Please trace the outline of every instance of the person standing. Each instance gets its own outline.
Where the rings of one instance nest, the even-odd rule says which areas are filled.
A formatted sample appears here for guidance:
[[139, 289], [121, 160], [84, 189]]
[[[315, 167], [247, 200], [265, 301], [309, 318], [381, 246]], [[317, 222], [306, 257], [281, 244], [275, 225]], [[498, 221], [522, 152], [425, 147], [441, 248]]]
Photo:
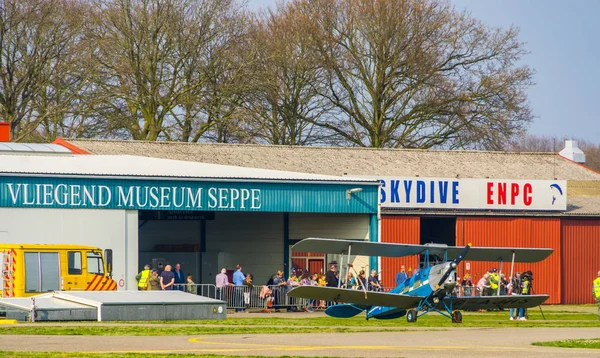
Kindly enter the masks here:
[[285, 296], [287, 288], [287, 283], [283, 277], [283, 271], [278, 270], [272, 279], [272, 286], [269, 287], [272, 291], [274, 301], [273, 302], [275, 308], [275, 312], [279, 312], [279, 307], [285, 300]]
[[195, 283], [193, 281], [193, 277], [190, 275], [187, 276], [186, 288], [186, 292], [189, 293], [196, 295], [197, 293], [197, 287]]
[[147, 290], [161, 290], [160, 280], [158, 274], [158, 270], [154, 269], [153, 269], [147, 281]]
[[175, 289], [176, 289], [184, 291], [184, 286], [186, 283], [186, 277], [184, 273], [181, 269], [181, 266], [178, 262], [175, 266], [175, 270], [173, 271], [175, 279]]
[[383, 292], [383, 288], [380, 283], [378, 278], [377, 271], [373, 269], [371, 272], [371, 274], [368, 279], [368, 287], [369, 291]]
[[477, 285], [477, 295], [480, 296], [487, 296], [487, 289], [489, 288], [488, 281], [489, 274], [485, 273], [478, 282]]
[[330, 265], [330, 270], [326, 273], [325, 278], [327, 282], [327, 287], [338, 287], [338, 280], [336, 276], [336, 269], [334, 265]]
[[161, 273], [160, 278], [160, 283], [162, 290], [173, 290], [173, 286], [175, 281], [175, 277], [173, 272], [171, 271], [172, 267], [171, 265], [166, 265], [164, 271]]
[[600, 321], [600, 271], [598, 271], [598, 276], [593, 282], [593, 293], [594, 297], [597, 301], [598, 307], [598, 318]]
[[[520, 272], [516, 272], [515, 276], [511, 279], [510, 288], [510, 295], [520, 295], [522, 291], [522, 281]], [[521, 309], [514, 308], [510, 308], [510, 320], [515, 320], [521, 317]]]
[[244, 307], [244, 295], [243, 297], [244, 289], [244, 282], [246, 278], [242, 271], [242, 265], [236, 265], [236, 270], [233, 275], [233, 282], [235, 286], [235, 291], [234, 306], [236, 307], [235, 311], [238, 312], [244, 311], [244, 309], [239, 307]]
[[471, 275], [467, 272], [464, 276], [463, 280], [462, 281], [461, 286], [463, 290], [463, 296], [469, 297], [473, 294], [472, 293], [473, 284]]
[[397, 274], [395, 280], [397, 286], [401, 285], [404, 282], [408, 279], [408, 276], [405, 270], [405, 266], [403, 265], [401, 265], [400, 273], [399, 271]]
[[489, 295], [493, 296], [497, 296], [498, 295], [499, 281], [499, 277], [497, 273], [497, 269], [493, 268], [489, 274], [488, 279], [488, 284], [490, 288], [491, 294]]
[[223, 300], [223, 296], [225, 295], [225, 287], [229, 286], [228, 276], [226, 274], [227, 271], [226, 268], [222, 268], [220, 273], [216, 275], [216, 279], [217, 299]]
[[[527, 271], [522, 274], [521, 294], [524, 295], [531, 295], [532, 273], [531, 271]], [[519, 320], [527, 320], [527, 308], [520, 308], [519, 311]]]
[[136, 275], [136, 279], [138, 283], [138, 290], [146, 290], [147, 288], [147, 281], [150, 276], [151, 272], [150, 269], [150, 265], [146, 264], [141, 272]]

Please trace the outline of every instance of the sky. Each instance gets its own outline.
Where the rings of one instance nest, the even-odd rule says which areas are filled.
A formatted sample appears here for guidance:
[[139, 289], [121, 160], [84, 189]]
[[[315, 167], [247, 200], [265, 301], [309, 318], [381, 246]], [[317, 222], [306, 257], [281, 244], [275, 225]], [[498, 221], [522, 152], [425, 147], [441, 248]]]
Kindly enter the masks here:
[[[529, 129], [530, 134], [540, 136], [580, 138], [600, 145], [600, 0], [494, 0], [450, 0], [458, 10], [465, 10], [487, 25], [505, 28], [515, 25], [520, 29], [520, 39], [530, 53], [524, 57], [522, 62], [535, 70], [534, 80], [536, 84], [527, 91], [529, 100], [535, 117]], [[256, 9], [274, 6], [277, 0], [247, 0], [249, 8]]]

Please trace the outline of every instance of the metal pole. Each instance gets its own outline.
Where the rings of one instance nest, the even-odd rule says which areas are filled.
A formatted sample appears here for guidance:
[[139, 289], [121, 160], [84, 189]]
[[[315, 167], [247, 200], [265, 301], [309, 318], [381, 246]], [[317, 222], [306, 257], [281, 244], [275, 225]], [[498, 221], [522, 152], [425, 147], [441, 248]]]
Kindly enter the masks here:
[[512, 284], [512, 277], [514, 273], [515, 265], [515, 253], [513, 250], [513, 258], [511, 263], [510, 264], [510, 281]]
[[338, 284], [338, 288], [342, 287], [341, 286], [341, 283], [343, 278], [342, 273], [343, 275], [343, 267], [344, 257], [343, 252], [340, 256], [340, 261], [338, 273], [339, 273]]
[[[346, 280], [348, 279], [347, 277], [350, 271], [351, 264], [350, 263], [351, 248], [351, 244], [349, 244], [347, 260], [346, 278]], [[348, 285], [347, 288], [349, 288]]]
[[499, 268], [498, 281], [497, 296], [500, 296], [501, 281], [502, 273], [502, 265], [503, 261], [501, 260], [500, 259]]
[[36, 311], [35, 298], [36, 297], [31, 297], [32, 302], [31, 317], [31, 322], [35, 322]]

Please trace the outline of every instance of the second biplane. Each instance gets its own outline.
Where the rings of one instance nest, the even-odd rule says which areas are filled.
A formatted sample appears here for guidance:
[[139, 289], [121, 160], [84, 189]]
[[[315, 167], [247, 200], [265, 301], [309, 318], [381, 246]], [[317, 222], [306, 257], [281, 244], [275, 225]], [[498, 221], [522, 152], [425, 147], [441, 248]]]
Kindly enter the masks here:
[[[548, 295], [477, 296], [467, 297], [454, 297], [452, 293], [457, 285], [456, 269], [461, 261], [468, 256], [469, 261], [500, 261], [500, 274], [503, 261], [532, 263], [542, 261], [552, 253], [553, 249], [541, 248], [511, 248], [471, 247], [471, 245], [460, 247], [435, 244], [417, 245], [316, 238], [307, 238], [292, 246], [292, 251], [340, 254], [350, 262], [350, 255], [397, 257], [416, 255], [423, 255], [424, 260], [421, 268], [407, 280], [388, 292], [380, 292], [368, 291], [364, 285], [358, 290], [336, 287], [300, 286], [293, 289], [287, 294], [292, 297], [323, 300], [336, 303], [325, 310], [326, 314], [334, 317], [349, 318], [366, 310], [366, 318], [391, 319], [407, 316], [408, 322], [415, 322], [419, 316], [432, 312], [437, 312], [451, 319], [455, 323], [462, 323], [461, 310], [520, 308], [530, 308], [540, 305], [548, 299]], [[351, 263], [341, 267], [340, 278], [347, 277], [347, 272], [352, 269]], [[438, 258], [431, 264], [431, 257]]]

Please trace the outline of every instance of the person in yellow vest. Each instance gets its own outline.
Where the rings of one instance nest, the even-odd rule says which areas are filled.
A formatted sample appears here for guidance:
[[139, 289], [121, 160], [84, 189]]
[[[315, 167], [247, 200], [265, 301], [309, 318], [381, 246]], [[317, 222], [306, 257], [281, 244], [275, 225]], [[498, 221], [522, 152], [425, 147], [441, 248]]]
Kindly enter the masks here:
[[136, 279], [138, 283], [138, 290], [146, 290], [147, 288], [147, 282], [150, 275], [151, 274], [150, 265], [146, 264], [144, 267], [144, 271], [143, 269], [137, 276], [136, 274]]
[[[525, 271], [522, 275], [522, 285], [521, 294], [524, 295], [531, 295], [532, 279], [532, 272], [530, 271]], [[519, 312], [519, 320], [527, 320], [528, 315], [527, 314], [527, 308], [521, 308]]]
[[598, 271], [598, 276], [593, 282], [593, 293], [594, 297], [597, 301], [598, 305], [598, 318], [600, 321], [600, 271]]
[[498, 292], [499, 278], [496, 268], [493, 268], [488, 277], [488, 285], [490, 286], [491, 296], [496, 296]]

